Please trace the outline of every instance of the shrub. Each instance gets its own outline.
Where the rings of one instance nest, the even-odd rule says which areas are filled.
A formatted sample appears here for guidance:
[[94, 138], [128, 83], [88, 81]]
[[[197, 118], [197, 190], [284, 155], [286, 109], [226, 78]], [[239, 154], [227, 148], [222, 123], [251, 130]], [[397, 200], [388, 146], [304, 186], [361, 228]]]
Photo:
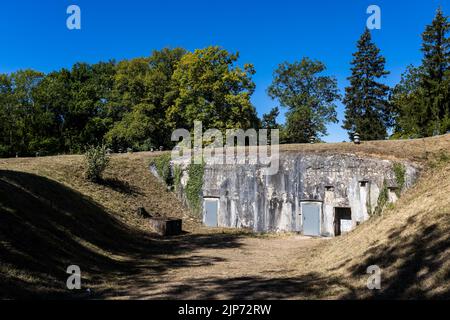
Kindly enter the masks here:
[[94, 146], [87, 148], [84, 157], [85, 157], [85, 163], [86, 167], [85, 171], [85, 175], [88, 180], [95, 182], [99, 181], [103, 172], [106, 168], [109, 163], [110, 159], [108, 155], [106, 146]]

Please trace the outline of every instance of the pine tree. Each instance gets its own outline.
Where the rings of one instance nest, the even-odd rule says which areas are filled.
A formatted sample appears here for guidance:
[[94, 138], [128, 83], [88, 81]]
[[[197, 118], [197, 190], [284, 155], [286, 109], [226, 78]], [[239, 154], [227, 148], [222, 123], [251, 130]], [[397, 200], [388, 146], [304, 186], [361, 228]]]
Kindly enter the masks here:
[[345, 118], [343, 128], [347, 130], [351, 140], [353, 140], [353, 133], [358, 132], [363, 140], [376, 140], [385, 139], [387, 135], [387, 128], [392, 126], [392, 120], [390, 108], [387, 98], [389, 90], [389, 87], [377, 81], [390, 73], [385, 70], [385, 58], [380, 55], [380, 50], [372, 41], [370, 32], [367, 28], [357, 43], [357, 52], [353, 54], [354, 58], [351, 64], [354, 66], [351, 68], [352, 74], [348, 79], [350, 82], [350, 86], [346, 88], [346, 94], [343, 101], [346, 107], [345, 114]]
[[450, 24], [447, 17], [445, 17], [441, 9], [439, 8], [431, 24], [427, 26], [422, 36], [423, 42], [422, 47], [422, 51], [424, 55], [422, 62], [424, 72], [422, 76], [422, 87], [424, 91], [424, 95], [422, 103], [424, 117], [422, 117], [421, 125], [425, 135], [433, 135], [446, 132], [450, 127], [450, 111], [449, 107], [450, 101], [449, 91], [450, 83], [450, 39], [446, 37], [450, 29]]

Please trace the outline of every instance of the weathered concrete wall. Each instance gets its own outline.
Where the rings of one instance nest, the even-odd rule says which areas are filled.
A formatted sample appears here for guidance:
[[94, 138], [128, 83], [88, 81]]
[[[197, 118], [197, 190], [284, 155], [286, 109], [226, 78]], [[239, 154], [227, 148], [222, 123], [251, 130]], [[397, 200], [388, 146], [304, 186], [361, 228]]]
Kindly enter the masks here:
[[[301, 202], [306, 201], [314, 201], [322, 204], [321, 231], [322, 236], [334, 236], [335, 207], [351, 207], [352, 218], [348, 228], [353, 228], [358, 224], [368, 219], [377, 205], [379, 195], [385, 180], [390, 184], [396, 179], [392, 161], [373, 158], [362, 158], [354, 155], [334, 154], [330, 155], [309, 153], [280, 153], [280, 168], [278, 174], [270, 176], [263, 176], [259, 165], [205, 165], [202, 195], [205, 198], [219, 198], [218, 225], [222, 227], [248, 228], [258, 232], [267, 232], [290, 231], [302, 232]], [[417, 169], [409, 163], [403, 163], [406, 170], [404, 188], [410, 187], [416, 179]], [[186, 172], [181, 180], [184, 186], [187, 182]]]

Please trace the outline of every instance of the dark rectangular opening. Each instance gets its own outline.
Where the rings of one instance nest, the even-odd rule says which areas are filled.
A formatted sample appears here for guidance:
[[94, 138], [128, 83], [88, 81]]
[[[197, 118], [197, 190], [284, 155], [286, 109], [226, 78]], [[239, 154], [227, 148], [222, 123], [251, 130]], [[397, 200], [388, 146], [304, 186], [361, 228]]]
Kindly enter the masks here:
[[335, 236], [338, 236], [342, 234], [341, 225], [341, 220], [350, 220], [352, 219], [351, 212], [351, 208], [340, 208], [336, 207], [335, 210], [335, 217], [334, 224], [335, 232]]

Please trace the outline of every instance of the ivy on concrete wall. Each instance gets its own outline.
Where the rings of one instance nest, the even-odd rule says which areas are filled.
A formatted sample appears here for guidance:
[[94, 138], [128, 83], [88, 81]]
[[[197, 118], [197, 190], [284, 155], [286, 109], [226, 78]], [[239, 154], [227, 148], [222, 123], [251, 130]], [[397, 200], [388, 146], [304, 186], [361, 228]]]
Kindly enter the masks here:
[[173, 180], [174, 188], [176, 192], [178, 191], [181, 185], [182, 170], [180, 166], [178, 165], [174, 165], [173, 168]]
[[204, 164], [190, 164], [188, 168], [188, 181], [185, 190], [186, 197], [189, 205], [192, 210], [196, 214], [200, 215], [202, 207], [202, 191], [204, 171]]
[[400, 163], [394, 163], [393, 168], [395, 176], [396, 181], [398, 188], [396, 192], [398, 197], [399, 195], [400, 197], [401, 192], [403, 189], [405, 184], [405, 180], [406, 170], [404, 165]]
[[382, 189], [381, 190], [377, 201], [377, 205], [374, 211], [375, 216], [376, 215], [380, 215], [387, 204], [389, 200], [389, 196], [388, 185], [386, 180], [384, 180]]
[[[202, 208], [202, 193], [204, 170], [205, 165], [203, 164], [190, 164], [187, 169], [188, 178], [187, 183], [183, 191], [189, 207], [193, 212], [195, 214], [200, 215]], [[179, 165], [171, 164], [171, 154], [165, 154], [151, 159], [150, 165], [154, 167], [159, 176], [172, 191], [179, 192], [181, 185], [181, 179], [183, 174], [183, 170]]]
[[153, 165], [156, 169], [157, 172], [160, 177], [169, 187], [173, 185], [173, 178], [171, 172], [171, 154], [164, 154], [159, 156], [152, 159], [150, 165]]

